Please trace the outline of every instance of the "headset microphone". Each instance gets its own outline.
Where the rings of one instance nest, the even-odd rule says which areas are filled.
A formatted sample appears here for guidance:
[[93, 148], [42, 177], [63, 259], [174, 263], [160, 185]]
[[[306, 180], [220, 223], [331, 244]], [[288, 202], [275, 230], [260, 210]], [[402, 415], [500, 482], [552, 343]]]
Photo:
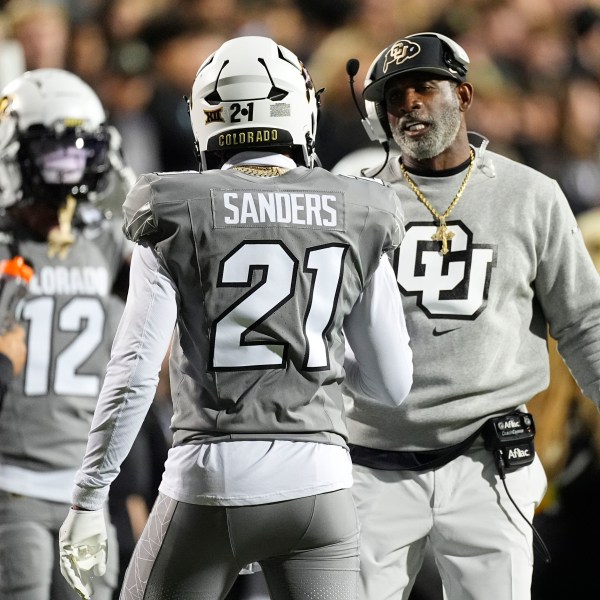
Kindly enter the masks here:
[[388, 158], [390, 150], [389, 143], [381, 140], [376, 133], [371, 122], [361, 109], [356, 97], [354, 86], [354, 78], [358, 72], [360, 64], [357, 58], [350, 58], [346, 64], [346, 71], [349, 77], [350, 90], [354, 103], [361, 118], [361, 122], [370, 140], [380, 142], [386, 153], [386, 159], [381, 167], [373, 176], [373, 177], [379, 174], [384, 168]]
[[362, 111], [356, 97], [354, 86], [354, 78], [358, 72], [360, 64], [356, 58], [352, 58], [347, 61], [346, 66], [346, 71], [349, 77], [349, 83], [352, 97], [355, 105], [363, 121], [366, 118], [364, 113]]

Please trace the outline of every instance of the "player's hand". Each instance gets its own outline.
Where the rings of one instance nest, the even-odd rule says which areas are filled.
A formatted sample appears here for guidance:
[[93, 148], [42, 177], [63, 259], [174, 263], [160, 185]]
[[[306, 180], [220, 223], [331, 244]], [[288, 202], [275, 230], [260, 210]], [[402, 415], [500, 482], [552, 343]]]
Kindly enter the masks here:
[[25, 330], [20, 324], [14, 324], [10, 329], [0, 336], [0, 353], [4, 354], [12, 361], [14, 375], [19, 375], [24, 366], [25, 362], [27, 349], [25, 339]]
[[68, 515], [60, 529], [59, 536], [60, 564], [61, 572], [71, 587], [85, 600], [89, 600], [93, 591], [90, 579], [94, 576], [103, 576], [106, 570], [107, 536], [104, 514], [103, 510], [89, 511], [81, 509], [71, 508]]

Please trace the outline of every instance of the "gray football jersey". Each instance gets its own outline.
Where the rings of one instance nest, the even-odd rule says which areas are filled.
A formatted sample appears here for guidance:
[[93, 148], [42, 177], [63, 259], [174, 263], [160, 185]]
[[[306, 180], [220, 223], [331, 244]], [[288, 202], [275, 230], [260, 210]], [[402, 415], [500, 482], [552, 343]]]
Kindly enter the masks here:
[[52, 470], [79, 467], [84, 454], [91, 421], [109, 357], [113, 340], [124, 303], [110, 293], [122, 260], [122, 241], [116, 240], [112, 229], [107, 222], [97, 227], [80, 232], [65, 258], [48, 256], [48, 244], [19, 233], [18, 227], [6, 222], [0, 230], [0, 259], [10, 256], [16, 251], [33, 263], [35, 273], [21, 308], [21, 320], [27, 332], [28, 355], [23, 373], [12, 381], [0, 411], [0, 462], [34, 470]]
[[174, 414], [173, 423], [175, 444], [224, 439], [308, 439], [344, 445], [346, 438], [340, 382], [343, 376], [344, 340], [342, 329], [344, 320], [377, 267], [382, 254], [398, 246], [404, 231], [399, 205], [393, 191], [379, 181], [334, 175], [321, 169], [298, 168], [272, 179], [251, 177], [233, 170], [152, 174], [141, 177], [128, 196], [124, 206], [126, 235], [136, 242], [153, 245], [177, 286], [179, 311], [170, 364]]

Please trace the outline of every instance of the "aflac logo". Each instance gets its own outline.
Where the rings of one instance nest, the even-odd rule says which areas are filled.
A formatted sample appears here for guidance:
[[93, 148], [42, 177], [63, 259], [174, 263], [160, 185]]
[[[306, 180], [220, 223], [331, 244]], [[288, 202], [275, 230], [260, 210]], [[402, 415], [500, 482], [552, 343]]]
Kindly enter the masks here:
[[500, 422], [498, 426], [501, 430], [503, 429], [516, 428], [520, 427], [520, 422], [517, 420], [511, 418], [503, 422]]
[[528, 449], [515, 448], [509, 450], [508, 457], [509, 459], [522, 458], [528, 458], [530, 457], [530, 453]]

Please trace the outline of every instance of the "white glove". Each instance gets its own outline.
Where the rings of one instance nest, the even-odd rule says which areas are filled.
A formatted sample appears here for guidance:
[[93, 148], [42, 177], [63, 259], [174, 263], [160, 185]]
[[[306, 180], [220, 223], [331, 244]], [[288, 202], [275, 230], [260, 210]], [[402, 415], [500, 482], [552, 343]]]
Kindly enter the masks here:
[[104, 510], [88, 511], [71, 508], [59, 532], [60, 568], [62, 574], [72, 588], [85, 600], [89, 600], [93, 591], [90, 579], [94, 576], [101, 576], [105, 574], [106, 570], [107, 538]]
[[253, 574], [262, 571], [262, 569], [259, 563], [256, 562], [245, 565], [239, 572], [239, 575], [244, 575]]

